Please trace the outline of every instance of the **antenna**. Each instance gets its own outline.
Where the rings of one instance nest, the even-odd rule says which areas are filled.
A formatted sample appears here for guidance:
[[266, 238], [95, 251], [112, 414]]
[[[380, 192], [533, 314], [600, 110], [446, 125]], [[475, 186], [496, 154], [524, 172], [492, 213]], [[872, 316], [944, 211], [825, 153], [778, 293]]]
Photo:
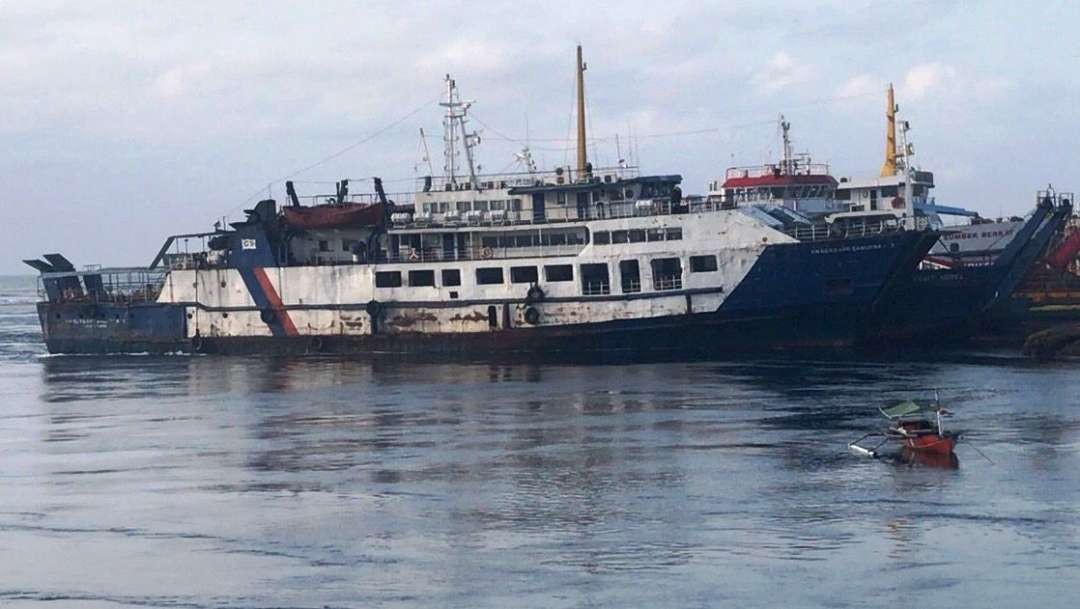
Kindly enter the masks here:
[[525, 145], [520, 152], [515, 154], [515, 159], [524, 165], [527, 172], [530, 176], [536, 175], [537, 167], [532, 157], [530, 149], [528, 145]]
[[790, 175], [794, 173], [792, 165], [793, 161], [792, 147], [789, 135], [790, 123], [786, 121], [784, 115], [780, 113], [779, 118], [779, 124], [782, 135], [782, 171], [784, 175]]
[[430, 153], [424, 129], [421, 127], [419, 131], [421, 141], [424, 152], [422, 162], [426, 162], [428, 169], [428, 175], [434, 175], [433, 165], [430, 157]]

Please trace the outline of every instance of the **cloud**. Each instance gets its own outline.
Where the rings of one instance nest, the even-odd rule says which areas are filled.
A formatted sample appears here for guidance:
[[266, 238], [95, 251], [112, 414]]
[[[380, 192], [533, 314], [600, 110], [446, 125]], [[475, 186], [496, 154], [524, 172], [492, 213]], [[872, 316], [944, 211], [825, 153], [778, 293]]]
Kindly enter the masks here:
[[770, 60], [752, 79], [753, 84], [761, 93], [774, 93], [791, 86], [807, 82], [812, 78], [814, 71], [812, 66], [798, 61], [784, 51], [777, 51]]
[[914, 66], [906, 74], [901, 90], [904, 100], [917, 101], [924, 99], [933, 91], [940, 88], [945, 81], [953, 79], [956, 75], [956, 71], [952, 67], [936, 62]]
[[506, 67], [505, 58], [509, 55], [508, 50], [486, 41], [473, 38], [459, 38], [443, 46], [434, 52], [422, 57], [416, 62], [418, 67], [425, 70], [446, 71], [492, 72], [501, 70]]
[[866, 74], [860, 74], [851, 78], [842, 85], [836, 93], [836, 97], [845, 99], [862, 97], [880, 93], [885, 90], [887, 85], [880, 79]]
[[210, 64], [205, 62], [201, 62], [175, 66], [156, 78], [153, 84], [153, 92], [162, 98], [174, 98], [190, 92], [198, 87], [200, 81], [210, 74], [212, 68]]

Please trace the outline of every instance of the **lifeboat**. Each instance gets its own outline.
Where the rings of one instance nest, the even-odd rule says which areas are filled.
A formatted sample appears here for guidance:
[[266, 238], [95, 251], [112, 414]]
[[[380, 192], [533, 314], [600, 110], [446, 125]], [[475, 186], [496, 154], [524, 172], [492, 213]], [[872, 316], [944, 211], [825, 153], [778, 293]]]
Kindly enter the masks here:
[[386, 206], [382, 203], [363, 204], [353, 203], [329, 204], [306, 207], [300, 206], [291, 206], [283, 208], [283, 216], [285, 224], [292, 228], [305, 230], [346, 228], [379, 226], [384, 223], [386, 214]]

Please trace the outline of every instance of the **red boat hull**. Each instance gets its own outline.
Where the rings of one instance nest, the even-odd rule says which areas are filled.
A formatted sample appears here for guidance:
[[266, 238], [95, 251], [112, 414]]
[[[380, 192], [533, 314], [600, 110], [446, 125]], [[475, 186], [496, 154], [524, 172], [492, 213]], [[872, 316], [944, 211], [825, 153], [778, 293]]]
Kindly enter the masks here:
[[906, 447], [914, 451], [926, 452], [940, 454], [950, 454], [954, 451], [956, 444], [956, 439], [951, 436], [942, 436], [934, 434], [928, 434], [905, 438], [904, 443]]

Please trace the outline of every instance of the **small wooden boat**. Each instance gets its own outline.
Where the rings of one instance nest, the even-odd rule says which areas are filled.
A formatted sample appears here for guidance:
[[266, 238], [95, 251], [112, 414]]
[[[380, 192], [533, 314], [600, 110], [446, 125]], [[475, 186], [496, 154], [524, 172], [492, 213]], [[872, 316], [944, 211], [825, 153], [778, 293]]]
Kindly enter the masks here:
[[[849, 444], [849, 448], [856, 453], [878, 458], [880, 448], [890, 441], [900, 444], [903, 449], [916, 453], [951, 456], [959, 438], [959, 433], [944, 430], [943, 419], [952, 414], [937, 402], [924, 406], [912, 400], [906, 400], [879, 410], [892, 424], [883, 432], [871, 432]], [[882, 438], [877, 444], [870, 448], [859, 444], [873, 437]]]

